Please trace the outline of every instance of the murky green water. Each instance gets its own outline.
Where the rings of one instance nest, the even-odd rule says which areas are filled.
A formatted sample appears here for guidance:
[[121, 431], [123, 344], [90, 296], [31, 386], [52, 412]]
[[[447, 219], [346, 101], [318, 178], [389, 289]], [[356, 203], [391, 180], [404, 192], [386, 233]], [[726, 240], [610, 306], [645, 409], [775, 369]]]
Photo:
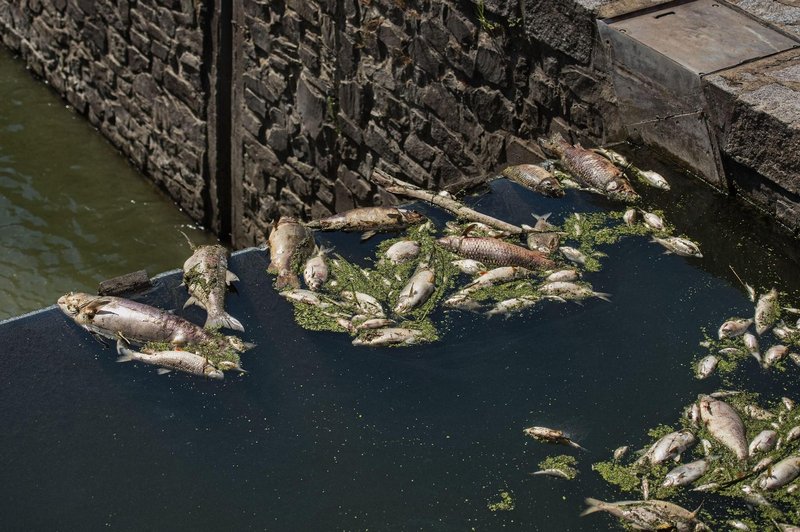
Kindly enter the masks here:
[[99, 281], [143, 268], [151, 274], [180, 267], [188, 252], [182, 230], [197, 243], [213, 241], [212, 235], [198, 228], [154, 185], [144, 178], [96, 131], [41, 82], [33, 79], [22, 63], [0, 47], [0, 250], [0, 319], [52, 304], [60, 294], [71, 290], [94, 291]]

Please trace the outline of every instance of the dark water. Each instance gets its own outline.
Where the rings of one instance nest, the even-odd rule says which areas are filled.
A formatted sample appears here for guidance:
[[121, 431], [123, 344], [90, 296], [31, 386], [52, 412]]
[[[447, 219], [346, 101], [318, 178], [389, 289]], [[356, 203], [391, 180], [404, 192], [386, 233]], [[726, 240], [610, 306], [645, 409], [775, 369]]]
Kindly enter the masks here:
[[[729, 265], [759, 290], [774, 284], [798, 301], [797, 244], [775, 232], [758, 215], [650, 161], [674, 182], [673, 193], [649, 192], [644, 203], [662, 208], [677, 227], [699, 241], [706, 259], [688, 259], [666, 254], [643, 238], [631, 238], [607, 249], [602, 271], [588, 276], [596, 290], [613, 293], [612, 303], [592, 299], [581, 305], [543, 305], [507, 320], [454, 312], [437, 315], [446, 332], [439, 343], [403, 349], [354, 349], [345, 335], [302, 331], [294, 325], [291, 308], [272, 291], [264, 252], [252, 251], [234, 257], [231, 268], [240, 276], [239, 293], [228, 297], [229, 311], [246, 325], [245, 338], [259, 345], [242, 359], [250, 374], [215, 383], [180, 375], [157, 376], [151, 367], [115, 363], [113, 350], [103, 348], [54, 309], [0, 326], [0, 345], [6, 346], [0, 365], [2, 478], [0, 506], [5, 528], [24, 530], [76, 529], [457, 530], [606, 530], [618, 527], [607, 515], [578, 516], [586, 496], [615, 500], [621, 496], [591, 471], [591, 463], [608, 458], [612, 449], [624, 444], [644, 445], [648, 427], [674, 422], [696, 394], [717, 389], [718, 377], [696, 382], [691, 366], [703, 328], [715, 330], [727, 315], [750, 315], [753, 307], [730, 272]], [[514, 222], [531, 222], [530, 213], [553, 212], [557, 222], [570, 212], [609, 208], [604, 199], [571, 191], [563, 201], [542, 198], [505, 181], [495, 181], [489, 192], [470, 198], [481, 209]], [[573, 482], [528, 475], [545, 456], [564, 453], [578, 456], [580, 474]], [[585, 453], [536, 443], [521, 434], [530, 424], [565, 428], [590, 451]], [[794, 369], [785, 376], [748, 374], [747, 386], [771, 395], [799, 397]], [[357, 235], [325, 235], [321, 240], [351, 258], [371, 256], [378, 241], [359, 244]], [[180, 309], [186, 296], [174, 274], [146, 299], [162, 307]], [[512, 492], [515, 510], [492, 513], [486, 506], [503, 490]], [[678, 499], [687, 507], [720, 502], [708, 496]], [[201, 323], [204, 315], [192, 307], [184, 315]]]
[[0, 250], [0, 319], [50, 305], [62, 294], [71, 290], [95, 291], [99, 281], [140, 269], [146, 269], [152, 274], [180, 266], [188, 249], [179, 231], [183, 231], [198, 243], [212, 242], [213, 236], [195, 226], [162, 192], [136, 172], [124, 158], [95, 130], [42, 83], [33, 79], [19, 60], [14, 59], [6, 49], [0, 47]]

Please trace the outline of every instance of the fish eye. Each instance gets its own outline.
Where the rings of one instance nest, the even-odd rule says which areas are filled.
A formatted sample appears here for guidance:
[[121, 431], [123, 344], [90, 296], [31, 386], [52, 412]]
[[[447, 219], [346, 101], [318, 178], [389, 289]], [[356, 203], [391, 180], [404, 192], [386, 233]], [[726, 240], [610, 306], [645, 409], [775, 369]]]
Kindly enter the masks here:
[[607, 185], [607, 190], [612, 190], [610, 191], [616, 190], [619, 186], [619, 184], [615, 181], [613, 181]]

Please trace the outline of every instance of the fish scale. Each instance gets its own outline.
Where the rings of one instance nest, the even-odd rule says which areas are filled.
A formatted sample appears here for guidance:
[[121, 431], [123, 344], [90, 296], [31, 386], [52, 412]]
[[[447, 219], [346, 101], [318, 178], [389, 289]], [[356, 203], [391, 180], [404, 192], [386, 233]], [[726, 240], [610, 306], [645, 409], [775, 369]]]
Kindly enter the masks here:
[[547, 258], [544, 254], [493, 238], [473, 237], [451, 237], [437, 239], [438, 244], [455, 253], [464, 257], [494, 264], [500, 266], [520, 266], [530, 269], [551, 269], [555, 267], [555, 262]]

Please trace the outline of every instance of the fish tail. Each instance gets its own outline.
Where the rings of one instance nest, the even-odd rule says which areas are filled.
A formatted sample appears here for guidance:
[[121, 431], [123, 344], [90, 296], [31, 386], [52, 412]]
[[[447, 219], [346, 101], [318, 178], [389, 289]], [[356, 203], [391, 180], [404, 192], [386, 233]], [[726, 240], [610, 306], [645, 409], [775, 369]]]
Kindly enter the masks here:
[[575, 442], [571, 440], [568, 441], [569, 446], [588, 452], [588, 450], [582, 446]]
[[609, 293], [597, 292], [593, 292], [593, 295], [598, 298], [611, 303], [611, 298], [610, 300], [611, 294]]
[[552, 214], [553, 213], [546, 213], [542, 215], [538, 215], [535, 213], [531, 213], [531, 214], [537, 221], [547, 221]]
[[226, 312], [224, 312], [218, 315], [208, 315], [207, 319], [204, 326], [205, 329], [215, 329], [226, 328], [239, 331], [244, 332], [244, 327], [238, 320]]
[[585, 498], [585, 503], [590, 506], [579, 515], [582, 517], [599, 511], [603, 511], [606, 503], [597, 499], [591, 498]]
[[294, 288], [299, 288], [300, 284], [298, 276], [288, 269], [279, 273], [275, 283], [275, 289], [280, 290]]
[[134, 360], [133, 351], [127, 348], [125, 343], [120, 339], [118, 339], [116, 347], [117, 352], [120, 356], [117, 358], [116, 362], [121, 363], [128, 362]]

